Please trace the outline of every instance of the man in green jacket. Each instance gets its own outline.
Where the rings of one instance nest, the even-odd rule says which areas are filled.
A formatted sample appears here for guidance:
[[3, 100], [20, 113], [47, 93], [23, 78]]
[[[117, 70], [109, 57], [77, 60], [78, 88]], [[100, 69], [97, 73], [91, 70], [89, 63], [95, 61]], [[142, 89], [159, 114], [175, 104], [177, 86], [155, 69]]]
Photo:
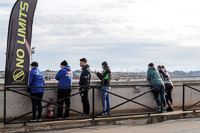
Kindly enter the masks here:
[[155, 99], [157, 103], [158, 106], [158, 110], [160, 113], [161, 109], [161, 103], [159, 98], [159, 94], [160, 94], [162, 99], [163, 105], [163, 112], [166, 112], [166, 106], [165, 91], [165, 87], [163, 82], [158, 71], [155, 67], [153, 63], [150, 63], [148, 66], [147, 76], [147, 80], [151, 82], [153, 91]]

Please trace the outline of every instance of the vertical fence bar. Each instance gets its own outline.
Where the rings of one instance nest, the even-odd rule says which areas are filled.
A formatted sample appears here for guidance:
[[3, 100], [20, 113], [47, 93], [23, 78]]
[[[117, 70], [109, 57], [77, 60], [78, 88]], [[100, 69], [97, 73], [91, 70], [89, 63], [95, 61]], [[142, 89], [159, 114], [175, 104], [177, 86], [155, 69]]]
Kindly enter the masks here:
[[164, 94], [163, 90], [164, 91], [162, 86], [160, 86], [161, 92], [161, 97], [160, 95], [161, 99], [161, 114], [163, 111], [163, 92]]
[[6, 87], [4, 87], [4, 126], [6, 123]]
[[93, 86], [92, 91], [92, 99], [93, 103], [92, 108], [92, 119], [94, 122], [95, 118], [95, 88]]
[[183, 84], [183, 99], [182, 100], [183, 104], [182, 102], [183, 106], [182, 104], [182, 110], [185, 111], [185, 84]]

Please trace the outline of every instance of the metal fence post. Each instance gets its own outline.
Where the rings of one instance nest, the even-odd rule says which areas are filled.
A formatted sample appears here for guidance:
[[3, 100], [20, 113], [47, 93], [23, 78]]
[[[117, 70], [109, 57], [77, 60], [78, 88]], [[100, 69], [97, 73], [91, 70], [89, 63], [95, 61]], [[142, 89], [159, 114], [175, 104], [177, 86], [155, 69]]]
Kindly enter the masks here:
[[92, 103], [93, 101], [92, 110], [92, 119], [94, 122], [95, 118], [95, 88], [93, 86], [92, 91]]
[[6, 87], [4, 87], [4, 126], [6, 123]]
[[163, 99], [164, 99], [163, 95], [164, 91], [163, 86], [160, 86], [161, 92], [161, 114], [163, 111], [163, 101], [164, 103]]
[[182, 103], [183, 101], [182, 110], [185, 111], [185, 84], [183, 84], [183, 96]]

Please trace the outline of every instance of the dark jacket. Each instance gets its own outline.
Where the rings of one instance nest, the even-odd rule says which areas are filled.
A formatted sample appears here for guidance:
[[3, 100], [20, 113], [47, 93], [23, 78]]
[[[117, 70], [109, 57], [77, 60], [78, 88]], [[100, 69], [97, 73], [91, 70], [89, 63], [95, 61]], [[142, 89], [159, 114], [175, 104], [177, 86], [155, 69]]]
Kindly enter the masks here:
[[111, 71], [109, 67], [110, 66], [106, 66], [105, 68], [104, 66], [104, 69], [102, 73], [97, 72], [99, 73], [97, 73], [97, 77], [101, 80], [102, 85], [110, 85], [111, 81]]
[[160, 75], [162, 79], [165, 84], [171, 84], [173, 86], [172, 82], [171, 82], [169, 74], [167, 70], [166, 69], [163, 69], [159, 70]]
[[[89, 68], [90, 66], [88, 64], [84, 67], [83, 67], [81, 72], [79, 84], [81, 86], [89, 86], [90, 84], [91, 76], [91, 72]], [[90, 89], [87, 87], [81, 87], [81, 89], [83, 88], [86, 89]]]
[[[43, 73], [36, 67], [34, 68], [30, 71], [29, 80], [29, 86], [28, 91], [29, 89], [30, 93], [42, 93], [44, 92], [44, 88], [43, 87], [45, 83], [45, 81]], [[40, 88], [29, 88], [31, 87], [42, 87]]]
[[[59, 71], [56, 75], [55, 79], [59, 81], [58, 86], [72, 86], [72, 79], [73, 75], [71, 70], [69, 66], [67, 66], [65, 67], [60, 70]], [[60, 89], [71, 89], [71, 87], [59, 87], [61, 88], [57, 88]]]

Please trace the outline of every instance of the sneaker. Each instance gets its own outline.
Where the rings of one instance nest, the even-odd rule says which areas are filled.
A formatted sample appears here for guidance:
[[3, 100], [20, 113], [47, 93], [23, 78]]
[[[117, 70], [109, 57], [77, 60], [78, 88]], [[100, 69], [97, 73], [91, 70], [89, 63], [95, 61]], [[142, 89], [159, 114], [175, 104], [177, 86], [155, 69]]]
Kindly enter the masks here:
[[101, 116], [106, 116], [108, 114], [105, 112], [101, 114], [103, 115]]
[[31, 122], [36, 122], [37, 120], [36, 119], [32, 119], [32, 120], [29, 121]]
[[89, 118], [89, 115], [82, 114], [82, 115], [77, 118]]
[[160, 112], [161, 112], [161, 108], [158, 108], [157, 111]]
[[163, 109], [162, 112], [163, 113], [167, 112], [166, 109]]
[[58, 117], [55, 119], [60, 120], [62, 119], [62, 117]]
[[107, 115], [111, 115], [110, 111], [108, 114], [107, 112]]
[[173, 108], [172, 107], [168, 107], [167, 110], [168, 112], [173, 111]]
[[36, 120], [39, 122], [40, 122], [43, 120], [41, 119]]

